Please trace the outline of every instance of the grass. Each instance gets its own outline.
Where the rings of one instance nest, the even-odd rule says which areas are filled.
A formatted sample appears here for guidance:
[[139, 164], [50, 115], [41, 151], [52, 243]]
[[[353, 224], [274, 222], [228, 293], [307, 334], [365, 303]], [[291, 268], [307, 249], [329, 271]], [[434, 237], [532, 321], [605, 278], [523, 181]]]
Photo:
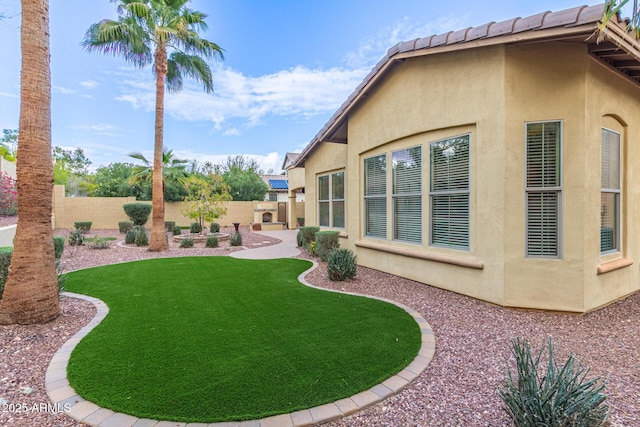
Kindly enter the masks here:
[[96, 237], [106, 241], [114, 241], [118, 239], [115, 237], [107, 237], [95, 236], [93, 237], [85, 237], [84, 242], [94, 242], [96, 239]]
[[350, 396], [373, 386], [403, 369], [417, 355], [421, 342], [420, 330], [411, 316], [396, 306], [373, 299], [340, 294], [306, 287], [297, 281], [298, 275], [311, 266], [308, 261], [289, 259], [259, 261], [217, 257], [187, 257], [149, 260], [95, 268], [69, 273], [65, 286], [70, 291], [88, 294], [104, 300], [111, 309], [107, 318], [78, 344], [70, 358], [68, 376], [70, 383], [81, 396], [104, 407], [143, 418], [202, 423], [259, 418], [316, 406]]

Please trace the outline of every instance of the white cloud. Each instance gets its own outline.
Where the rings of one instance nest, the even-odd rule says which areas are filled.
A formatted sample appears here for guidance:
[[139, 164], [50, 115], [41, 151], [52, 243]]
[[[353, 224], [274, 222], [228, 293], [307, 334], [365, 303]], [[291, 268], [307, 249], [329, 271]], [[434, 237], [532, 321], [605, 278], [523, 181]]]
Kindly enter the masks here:
[[92, 132], [96, 134], [107, 136], [119, 136], [122, 134], [118, 132], [119, 128], [113, 124], [105, 123], [98, 123], [96, 124], [79, 124], [67, 126], [67, 128], [75, 130]]
[[[275, 174], [279, 174], [281, 171], [281, 167], [285, 156], [275, 152], [271, 152], [265, 155], [240, 153], [218, 154], [203, 153], [190, 150], [174, 150], [174, 154], [177, 158], [190, 160], [193, 159], [197, 159], [200, 164], [208, 161], [215, 165], [224, 163], [229, 156], [233, 157], [238, 155], [242, 155], [246, 158], [256, 160], [265, 173], [271, 169], [272, 169]], [[153, 154], [152, 151], [142, 151], [146, 158], [152, 158]]]
[[76, 90], [57, 85], [52, 85], [52, 91], [55, 93], [60, 93], [64, 95], [70, 95], [75, 94], [78, 92]]
[[0, 92], [0, 96], [6, 97], [19, 99], [19, 95], [15, 94], [8, 93], [4, 92]]
[[80, 82], [80, 85], [86, 88], [92, 89], [98, 87], [99, 85], [99, 83], [95, 81], [91, 80], [86, 80], [88, 81], [84, 81]]

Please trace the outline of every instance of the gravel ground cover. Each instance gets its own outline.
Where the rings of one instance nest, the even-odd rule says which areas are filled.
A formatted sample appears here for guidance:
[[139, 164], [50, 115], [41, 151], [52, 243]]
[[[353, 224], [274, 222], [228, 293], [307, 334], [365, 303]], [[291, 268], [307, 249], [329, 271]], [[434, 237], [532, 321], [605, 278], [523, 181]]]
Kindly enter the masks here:
[[[515, 365], [510, 353], [512, 338], [518, 336], [529, 339], [534, 349], [542, 348], [549, 336], [553, 338], [558, 359], [563, 362], [571, 351], [590, 369], [589, 376], [601, 376], [607, 380], [607, 402], [611, 408], [611, 425], [616, 426], [640, 426], [640, 293], [583, 316], [558, 313], [539, 312], [507, 309], [363, 267], [358, 267], [358, 277], [348, 282], [330, 282], [326, 276], [326, 264], [319, 262], [319, 268], [307, 275], [307, 281], [317, 286], [384, 297], [400, 302], [417, 310], [432, 325], [436, 338], [436, 351], [434, 359], [424, 373], [397, 395], [349, 417], [327, 423], [330, 427], [352, 426], [510, 426], [498, 394], [507, 369]], [[0, 327], [0, 398], [10, 403], [28, 406], [49, 402], [44, 389], [44, 373], [51, 357], [64, 342], [93, 317], [93, 307], [89, 304], [69, 298], [62, 298], [63, 315], [49, 325]], [[104, 250], [92, 250], [82, 247], [74, 254], [66, 248], [63, 262], [67, 271], [98, 265], [156, 257], [225, 254], [234, 249], [177, 248], [177, 243], [167, 253], [155, 254], [138, 249], [115, 247]], [[1, 411], [0, 425], [33, 426], [76, 426], [76, 422], [63, 414], [33, 411], [17, 413]], [[243, 232], [243, 243], [246, 248], [261, 247], [277, 240], [251, 233], [245, 228]], [[98, 231], [101, 236], [122, 236], [116, 231]], [[24, 394], [23, 386], [34, 390], [29, 394]], [[56, 233], [65, 234], [67, 230], [60, 230]]]

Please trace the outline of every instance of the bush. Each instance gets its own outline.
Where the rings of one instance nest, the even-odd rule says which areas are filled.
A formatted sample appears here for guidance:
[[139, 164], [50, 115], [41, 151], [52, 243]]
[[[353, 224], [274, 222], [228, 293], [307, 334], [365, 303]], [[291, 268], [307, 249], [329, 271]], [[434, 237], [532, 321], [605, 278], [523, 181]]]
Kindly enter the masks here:
[[132, 228], [126, 232], [125, 239], [125, 244], [134, 244], [135, 242], [136, 237], [138, 233], [137, 230], [136, 230]]
[[172, 231], [173, 235], [180, 235], [182, 234], [182, 230], [181, 227], [175, 225]]
[[326, 262], [331, 251], [339, 247], [339, 231], [320, 231], [316, 233], [316, 242], [315, 253], [319, 256], [322, 261]]
[[220, 229], [220, 224], [213, 222], [215, 223], [211, 223], [210, 230], [211, 233], [219, 233]]
[[58, 260], [61, 258], [64, 250], [65, 238], [61, 236], [54, 236], [54, 251], [55, 259]]
[[316, 255], [316, 243], [315, 241], [311, 241], [306, 247], [306, 249], [309, 255]]
[[91, 229], [92, 223], [91, 221], [81, 221], [77, 222], [74, 222], [74, 226], [75, 228], [80, 230], [84, 233], [88, 233]]
[[105, 237], [101, 237], [96, 235], [88, 244], [89, 249], [105, 249], [109, 247], [110, 246], [109, 239]]
[[299, 247], [306, 247], [313, 241], [315, 241], [315, 235], [320, 229], [319, 227], [311, 226], [307, 226], [305, 227], [300, 227], [298, 233], [299, 239], [297, 236], [297, 242], [300, 242]]
[[[136, 236], [134, 242], [136, 246], [148, 246], [149, 242], [148, 234], [146, 232], [145, 228], [141, 226], [137, 226]], [[136, 230], [135, 226], [133, 230]]]
[[10, 176], [3, 172], [0, 172], [0, 215], [9, 216], [17, 215], [17, 189], [15, 180]]
[[119, 221], [118, 224], [119, 232], [123, 234], [127, 233], [132, 227], [133, 229], [134, 223], [131, 221]]
[[216, 248], [219, 246], [219, 242], [217, 237], [215, 235], [211, 235], [207, 237], [207, 239], [205, 245], [206, 248]]
[[201, 233], [202, 229], [199, 222], [192, 222], [190, 226], [190, 233], [194, 234], [198, 234]]
[[350, 249], [342, 248], [337, 248], [330, 252], [328, 256], [327, 269], [327, 274], [330, 280], [335, 281], [341, 281], [355, 277], [357, 272], [357, 257]]
[[145, 203], [129, 203], [123, 205], [123, 209], [127, 215], [134, 224], [138, 226], [143, 226], [147, 221], [152, 209], [152, 205]]
[[13, 250], [13, 247], [1, 247], [0, 250], [0, 300], [2, 299], [2, 295], [7, 278], [8, 277], [9, 267]]
[[84, 244], [84, 235], [81, 229], [75, 228], [77, 229], [71, 229], [69, 232], [67, 239], [68, 243], [72, 246], [79, 246]]
[[175, 221], [165, 221], [165, 230], [168, 231], [172, 232], [175, 226]]
[[242, 244], [242, 237], [240, 232], [236, 232], [230, 236], [230, 246], [241, 246]]
[[512, 351], [516, 361], [517, 375], [516, 379], [508, 370], [506, 382], [500, 391], [500, 395], [504, 403], [504, 409], [517, 427], [550, 426], [581, 426], [586, 427], [603, 425], [608, 417], [608, 408], [604, 403], [606, 397], [603, 393], [606, 384], [597, 377], [586, 382], [586, 376], [589, 370], [582, 368], [580, 360], [576, 363], [572, 353], [563, 367], [559, 367], [554, 357], [552, 339], [548, 340], [547, 351], [546, 370], [539, 370], [544, 350], [543, 348], [534, 359], [528, 341], [515, 338]]
[[181, 248], [190, 248], [194, 246], [194, 240], [191, 238], [184, 238], [181, 242], [179, 246]]

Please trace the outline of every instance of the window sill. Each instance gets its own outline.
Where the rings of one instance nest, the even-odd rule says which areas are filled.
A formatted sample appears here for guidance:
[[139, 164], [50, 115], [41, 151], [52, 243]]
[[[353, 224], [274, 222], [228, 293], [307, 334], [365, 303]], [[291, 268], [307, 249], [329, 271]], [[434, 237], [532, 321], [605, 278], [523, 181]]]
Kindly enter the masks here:
[[597, 267], [597, 275], [603, 274], [623, 268], [627, 267], [633, 264], [633, 260], [626, 258], [622, 258], [613, 261], [602, 263]]
[[388, 253], [414, 258], [444, 263], [469, 268], [482, 270], [484, 267], [484, 262], [477, 260], [468, 259], [426, 252], [420, 250], [416, 250], [393, 247], [364, 241], [358, 241], [354, 243], [358, 247], [375, 250]]

